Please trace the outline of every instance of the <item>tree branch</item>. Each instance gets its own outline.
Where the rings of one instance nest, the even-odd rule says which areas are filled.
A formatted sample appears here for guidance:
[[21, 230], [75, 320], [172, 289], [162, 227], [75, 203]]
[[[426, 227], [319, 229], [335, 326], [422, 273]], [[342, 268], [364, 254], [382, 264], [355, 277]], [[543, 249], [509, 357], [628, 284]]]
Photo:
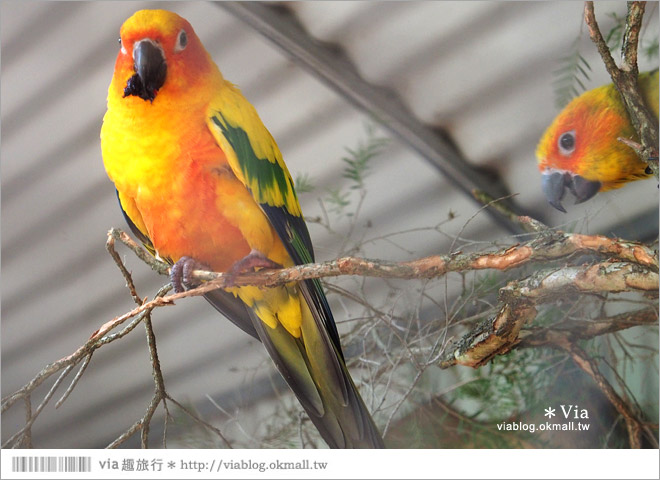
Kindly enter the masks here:
[[[658, 259], [654, 251], [645, 245], [635, 242], [629, 242], [598, 235], [571, 234], [560, 232], [550, 232], [530, 242], [490, 253], [483, 253], [436, 255], [405, 262], [391, 262], [353, 257], [346, 257], [321, 263], [301, 265], [282, 269], [244, 273], [230, 278], [234, 286], [254, 285], [268, 287], [280, 285], [285, 283], [310, 279], [350, 275], [387, 278], [416, 279], [438, 278], [448, 273], [491, 269], [503, 271], [530, 263], [562, 259], [577, 254], [598, 254], [627, 261], [648, 269], [654, 272], [658, 272]], [[192, 275], [199, 280], [208, 281], [201, 290], [195, 289], [190, 291], [197, 295], [214, 289], [227, 287], [227, 274], [198, 270], [194, 270]]]
[[593, 359], [573, 341], [569, 337], [566, 333], [552, 332], [549, 337], [550, 340], [549, 345], [566, 351], [571, 357], [577, 366], [590, 376], [591, 376], [598, 386], [615, 408], [623, 417], [628, 431], [629, 443], [631, 448], [641, 448], [642, 424], [625, 400], [618, 394], [599, 370], [597, 362]]
[[[407, 262], [398, 263], [347, 257], [322, 263], [303, 265], [277, 270], [266, 270], [238, 275], [232, 278], [234, 285], [274, 286], [294, 281], [343, 275], [357, 275], [393, 278], [436, 278], [451, 272], [461, 272], [488, 269], [505, 270], [538, 261], [558, 260], [577, 254], [591, 253], [624, 260], [641, 268], [637, 272], [632, 266], [626, 267], [628, 273], [620, 272], [616, 278], [623, 283], [620, 288], [657, 288], [658, 259], [656, 254], [651, 248], [639, 243], [613, 239], [604, 236], [575, 234], [551, 231], [526, 244], [514, 246], [492, 253], [453, 254], [432, 256]], [[141, 315], [158, 307], [174, 305], [175, 301], [182, 298], [201, 295], [207, 292], [227, 286], [227, 275], [196, 270], [192, 275], [201, 280], [210, 280], [199, 287], [181, 293], [158, 297], [104, 323], [84, 344], [71, 354], [47, 366], [20, 390], [4, 398], [2, 404], [3, 412], [38, 386], [53, 374], [65, 367], [76, 364], [103, 344], [126, 334], [142, 319]], [[113, 229], [108, 234], [125, 244], [156, 271], [166, 275], [168, 266], [152, 257], [119, 229]], [[108, 335], [116, 327], [135, 317], [137, 321], [132, 323], [120, 334]], [[578, 272], [574, 269], [553, 278], [567, 278], [569, 272]], [[581, 287], [587, 290], [591, 289], [588, 284]], [[600, 278], [593, 271], [594, 278]]]
[[639, 157], [649, 165], [658, 180], [658, 121], [648, 109], [639, 90], [637, 80], [638, 75], [637, 56], [638, 41], [646, 2], [628, 2], [628, 12], [623, 40], [621, 69], [617, 66], [601, 33], [596, 20], [592, 0], [585, 2], [584, 18], [590, 33], [590, 37], [597, 47], [605, 66], [622, 98], [625, 107], [634, 128], [641, 142], [641, 149], [636, 149]]
[[[237, 275], [231, 278], [232, 286], [253, 285], [268, 287], [307, 279], [344, 275], [354, 275], [389, 278], [426, 279], [441, 277], [451, 272], [464, 272], [489, 269], [503, 271], [539, 262], [566, 261], [576, 256], [585, 254], [606, 257], [605, 261], [592, 265], [570, 266], [542, 270], [523, 280], [512, 282], [500, 290], [500, 308], [494, 318], [479, 325], [439, 362], [443, 368], [456, 364], [480, 366], [496, 355], [507, 352], [521, 342], [519, 335], [523, 326], [536, 317], [536, 304], [570, 293], [595, 293], [628, 291], [632, 290], [658, 292], [658, 254], [647, 245], [596, 235], [573, 234], [545, 229], [543, 225], [528, 222], [534, 231], [540, 231], [534, 240], [492, 252], [468, 253], [457, 252], [449, 255], [437, 255], [406, 262], [390, 262], [348, 257], [322, 263], [296, 266], [277, 270], [265, 270]], [[222, 273], [195, 271], [193, 276], [207, 281], [198, 287], [181, 293], [165, 295], [165, 289], [150, 301], [140, 299], [129, 273], [114, 250], [114, 241], [119, 240], [158, 273], [168, 274], [169, 265], [155, 259], [120, 230], [112, 229], [109, 233], [107, 247], [125, 278], [132, 296], [138, 305], [132, 310], [101, 325], [82, 346], [69, 355], [47, 366], [22, 388], [4, 398], [1, 405], [3, 413], [21, 399], [25, 401], [28, 420], [23, 428], [4, 444], [30, 444], [31, 426], [61, 383], [75, 365], [83, 362], [83, 366], [58, 404], [64, 401], [79, 380], [96, 349], [126, 335], [150, 315], [154, 308], [172, 305], [181, 298], [201, 295], [209, 291], [228, 286], [228, 276]], [[143, 446], [147, 445], [149, 423], [158, 404], [166, 399], [176, 403], [165, 391], [158, 365], [154, 360], [153, 367], [156, 390], [146, 414], [109, 446], [118, 446], [137, 431], [142, 431]], [[52, 375], [63, 370], [61, 375], [37, 409], [32, 413], [31, 393]], [[625, 326], [621, 324], [616, 327], [593, 329], [589, 335], [599, 335]], [[217, 432], [224, 443], [229, 444], [218, 430], [193, 416], [194, 420]], [[156, 349], [150, 336], [150, 322], [146, 322], [150, 348]], [[110, 332], [130, 320], [119, 332]], [[518, 217], [523, 223], [526, 217]], [[152, 358], [157, 359], [153, 351]]]
[[553, 336], [558, 332], [569, 335], [574, 340], [584, 340], [638, 326], [647, 325], [656, 325], [658, 321], [658, 311], [654, 308], [645, 308], [636, 311], [588, 321], [565, 320], [549, 328], [541, 327], [528, 327], [521, 334], [516, 342], [518, 348], [525, 348], [545, 346], [553, 342]]
[[[537, 313], [536, 307], [545, 302], [574, 293], [591, 294], [612, 293], [635, 290], [656, 292], [658, 288], [658, 276], [657, 272], [639, 271], [635, 264], [606, 262], [587, 266], [542, 270], [523, 280], [511, 282], [500, 290], [500, 308], [493, 318], [479, 324], [445, 353], [439, 363], [440, 368], [447, 368], [457, 364], [476, 368], [490, 361], [494, 356], [507, 353], [519, 343], [518, 335], [525, 324], [533, 321]], [[606, 334], [608, 329], [603, 328], [590, 330], [591, 335]], [[618, 330], [623, 327], [610, 327]]]

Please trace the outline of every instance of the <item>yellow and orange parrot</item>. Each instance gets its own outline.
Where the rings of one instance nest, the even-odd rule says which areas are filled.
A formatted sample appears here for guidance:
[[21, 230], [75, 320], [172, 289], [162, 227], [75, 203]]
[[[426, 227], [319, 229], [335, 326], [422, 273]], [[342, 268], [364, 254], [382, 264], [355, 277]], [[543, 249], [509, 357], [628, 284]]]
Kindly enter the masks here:
[[[575, 204], [581, 203], [593, 197], [596, 193], [622, 187], [627, 182], [647, 178], [652, 174], [648, 165], [639, 159], [634, 150], [616, 139], [620, 137], [639, 142], [616, 87], [611, 83], [586, 92], [571, 101], [555, 119], [542, 136], [536, 151], [539, 168], [542, 174], [542, 189], [549, 203], [558, 210], [566, 212], [561, 203], [567, 188], [575, 197]], [[658, 70], [641, 74], [638, 80], [641, 92], [647, 105], [658, 119]]]
[[[120, 47], [111, 84], [101, 134], [102, 154], [106, 171], [114, 183], [122, 210], [132, 231], [152, 253], [172, 263], [171, 278], [177, 291], [191, 284], [190, 271], [202, 265], [213, 270], [233, 274], [252, 269], [296, 265], [315, 261], [312, 246], [290, 175], [275, 142], [254, 109], [237, 87], [225, 80], [189, 23], [178, 15], [164, 10], [141, 10], [125, 21], [120, 31]], [[316, 279], [272, 288], [238, 287], [208, 293], [207, 299], [239, 327], [263, 343], [278, 369], [327, 443], [331, 448], [382, 448], [384, 443], [345, 365], [337, 329], [321, 285]]]

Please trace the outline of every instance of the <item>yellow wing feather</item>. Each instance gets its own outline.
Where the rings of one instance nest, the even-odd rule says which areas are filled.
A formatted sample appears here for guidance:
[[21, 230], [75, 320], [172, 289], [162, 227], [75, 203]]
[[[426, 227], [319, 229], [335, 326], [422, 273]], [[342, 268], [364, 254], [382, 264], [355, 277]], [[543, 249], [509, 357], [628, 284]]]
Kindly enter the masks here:
[[301, 211], [290, 174], [283, 160], [282, 155], [273, 137], [263, 124], [255, 109], [243, 96], [238, 88], [226, 81], [224, 86], [211, 103], [207, 115], [207, 124], [213, 135], [227, 156], [228, 162], [237, 178], [248, 188], [258, 203], [276, 207], [284, 207], [290, 215], [301, 216]]

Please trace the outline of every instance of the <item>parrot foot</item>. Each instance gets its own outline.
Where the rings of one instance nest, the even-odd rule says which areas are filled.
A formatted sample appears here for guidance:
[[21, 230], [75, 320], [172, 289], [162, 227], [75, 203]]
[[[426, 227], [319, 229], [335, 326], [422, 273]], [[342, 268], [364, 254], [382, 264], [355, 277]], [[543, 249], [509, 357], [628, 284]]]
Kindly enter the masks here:
[[227, 274], [227, 279], [226, 286], [231, 287], [235, 285], [233, 280], [235, 276], [245, 272], [254, 271], [258, 268], [278, 269], [283, 268], [283, 266], [269, 259], [261, 252], [257, 250], [252, 250], [250, 253], [235, 263]]
[[180, 293], [188, 289], [198, 286], [200, 282], [193, 278], [192, 273], [195, 270], [210, 270], [210, 268], [205, 264], [196, 260], [192, 257], [184, 256], [179, 259], [171, 268], [170, 273], [170, 280], [176, 293]]

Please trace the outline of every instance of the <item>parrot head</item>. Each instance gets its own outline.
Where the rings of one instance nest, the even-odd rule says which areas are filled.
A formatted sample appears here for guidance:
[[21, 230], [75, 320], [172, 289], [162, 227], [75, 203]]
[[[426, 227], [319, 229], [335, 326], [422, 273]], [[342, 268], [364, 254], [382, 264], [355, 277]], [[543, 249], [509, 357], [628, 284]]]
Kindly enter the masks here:
[[590, 180], [580, 175], [581, 169], [578, 160], [582, 152], [577, 149], [585, 144], [582, 140], [578, 146], [578, 132], [573, 123], [569, 121], [559, 124], [545, 135], [537, 151], [537, 156], [542, 176], [542, 190], [548, 202], [554, 207], [562, 212], [566, 212], [561, 202], [567, 190], [571, 192], [575, 198], [575, 203], [579, 204], [593, 197], [601, 189], [602, 183], [596, 179]]
[[614, 86], [610, 84], [587, 92], [572, 100], [555, 119], [542, 136], [536, 151], [539, 169], [542, 175], [542, 190], [548, 202], [559, 211], [566, 212], [561, 203], [566, 191], [570, 191], [578, 204], [590, 199], [599, 192], [621, 187], [625, 182], [646, 176], [644, 172], [645, 168], [633, 150], [618, 140], [619, 137], [633, 138], [635, 134]]
[[125, 21], [120, 30], [120, 48], [115, 67], [112, 87], [121, 98], [133, 98], [152, 103], [161, 93], [171, 102], [182, 97], [184, 92], [188, 93], [186, 101], [190, 101], [190, 91], [201, 83], [215, 66], [190, 24], [186, 20], [174, 13], [163, 10], [140, 10]]

